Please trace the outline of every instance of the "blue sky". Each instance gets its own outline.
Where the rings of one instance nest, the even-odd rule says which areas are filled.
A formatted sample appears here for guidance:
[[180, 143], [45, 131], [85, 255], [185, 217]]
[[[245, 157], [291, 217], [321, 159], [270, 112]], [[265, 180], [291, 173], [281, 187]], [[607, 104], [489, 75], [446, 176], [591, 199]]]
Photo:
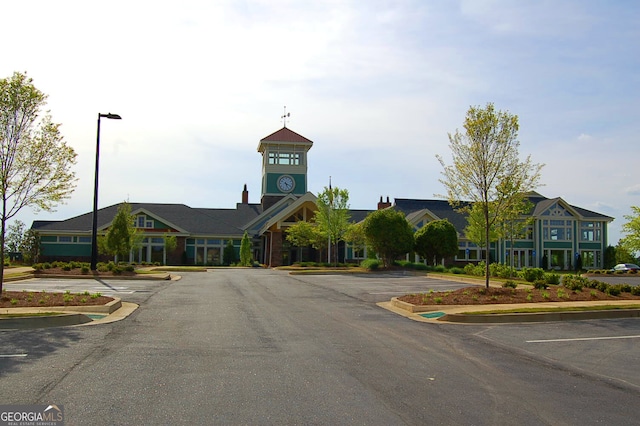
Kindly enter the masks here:
[[497, 108], [520, 116], [520, 153], [544, 165], [539, 193], [617, 218], [610, 226], [610, 244], [616, 244], [630, 205], [640, 205], [640, 177], [638, 172], [640, 89], [640, 4], [632, 1], [515, 1], [497, 0], [427, 1], [150, 1], [113, 0], [109, 2], [23, 0], [3, 5], [0, 35], [3, 42], [0, 77], [8, 77], [15, 71], [26, 71], [39, 89], [49, 95], [47, 108], [78, 155], [78, 186], [70, 199], [53, 213], [24, 211], [16, 218], [30, 225], [33, 219], [64, 219], [91, 211], [97, 113], [119, 113], [124, 120], [102, 120], [99, 207], [123, 201], [181, 203], [194, 207], [234, 207], [246, 182], [252, 202], [260, 202], [261, 157], [257, 150], [259, 140], [282, 127], [283, 106], [292, 114], [287, 126], [315, 142], [309, 154], [309, 190], [318, 194], [331, 178], [334, 186], [349, 189], [352, 209], [375, 209], [379, 197], [431, 198], [444, 192], [436, 153], [450, 162], [448, 134], [461, 127], [468, 107], [493, 102]]

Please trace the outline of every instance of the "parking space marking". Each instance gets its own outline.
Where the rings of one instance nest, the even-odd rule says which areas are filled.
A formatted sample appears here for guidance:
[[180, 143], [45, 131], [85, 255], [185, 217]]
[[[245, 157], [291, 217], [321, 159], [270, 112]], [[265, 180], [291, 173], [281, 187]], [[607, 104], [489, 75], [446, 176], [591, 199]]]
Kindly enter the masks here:
[[25, 357], [28, 355], [26, 354], [0, 354], [0, 358], [6, 358], [21, 357]]
[[529, 340], [525, 343], [537, 343], [560, 342], [582, 341], [605, 340], [628, 339], [640, 338], [640, 335], [634, 335], [630, 336], [611, 336], [601, 337], [579, 338], [553, 339], [535, 340]]

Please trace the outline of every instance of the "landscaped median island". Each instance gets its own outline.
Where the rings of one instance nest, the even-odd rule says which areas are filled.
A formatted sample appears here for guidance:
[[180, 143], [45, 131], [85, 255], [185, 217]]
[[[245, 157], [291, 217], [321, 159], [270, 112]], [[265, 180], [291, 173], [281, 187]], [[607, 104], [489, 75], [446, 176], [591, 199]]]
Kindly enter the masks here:
[[9, 291], [3, 290], [0, 300], [0, 308], [19, 308], [28, 307], [39, 308], [50, 307], [73, 306], [90, 306], [105, 305], [113, 301], [114, 298], [101, 295], [100, 293], [92, 293], [86, 292], [78, 294], [73, 294], [69, 292], [62, 293], [58, 292], [34, 291]]

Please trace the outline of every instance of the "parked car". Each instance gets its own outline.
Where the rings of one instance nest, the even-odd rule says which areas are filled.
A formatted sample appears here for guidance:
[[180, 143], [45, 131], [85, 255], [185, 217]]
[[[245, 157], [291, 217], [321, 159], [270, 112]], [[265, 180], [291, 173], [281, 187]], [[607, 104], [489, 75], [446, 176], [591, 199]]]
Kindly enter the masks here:
[[613, 269], [613, 271], [640, 271], [640, 266], [639, 266], [635, 264], [626, 263], [622, 264], [617, 264]]

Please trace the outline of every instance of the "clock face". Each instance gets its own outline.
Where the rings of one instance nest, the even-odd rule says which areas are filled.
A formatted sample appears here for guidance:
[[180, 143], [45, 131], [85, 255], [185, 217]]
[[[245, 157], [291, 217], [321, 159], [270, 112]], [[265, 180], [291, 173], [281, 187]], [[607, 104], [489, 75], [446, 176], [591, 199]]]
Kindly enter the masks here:
[[277, 182], [279, 190], [283, 192], [290, 192], [294, 189], [295, 183], [292, 177], [288, 175], [284, 175], [279, 177]]

